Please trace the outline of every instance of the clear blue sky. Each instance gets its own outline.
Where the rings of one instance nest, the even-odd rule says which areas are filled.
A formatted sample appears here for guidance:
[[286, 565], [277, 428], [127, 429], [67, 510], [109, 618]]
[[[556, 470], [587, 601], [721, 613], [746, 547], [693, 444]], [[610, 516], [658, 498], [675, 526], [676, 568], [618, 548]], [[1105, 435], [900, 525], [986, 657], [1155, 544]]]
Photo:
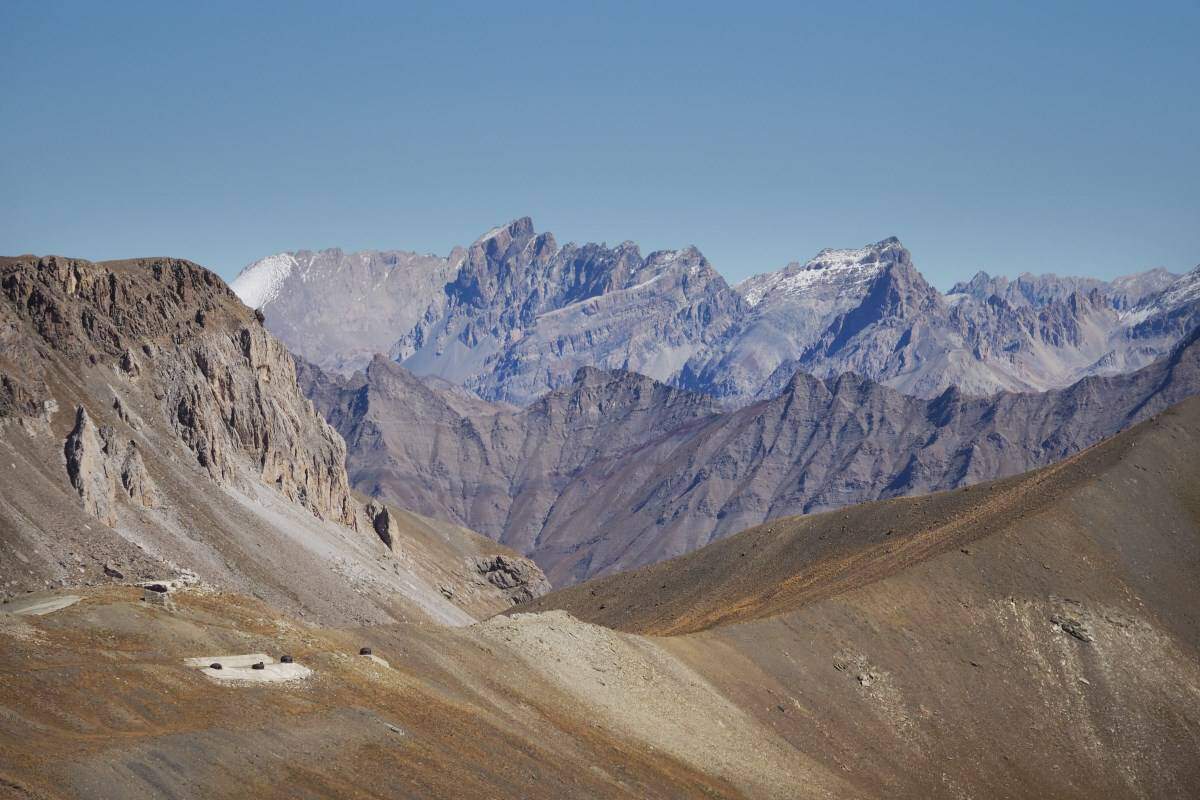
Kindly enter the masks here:
[[527, 214], [561, 241], [638, 241], [646, 251], [695, 243], [730, 280], [808, 258], [824, 246], [853, 246], [898, 234], [928, 277], [942, 287], [981, 268], [1010, 275], [1025, 270], [1109, 276], [1157, 264], [1180, 272], [1200, 263], [1200, 2], [947, 3], [345, 3], [341, 4], [95, 3], [6, 0], [0, 5], [4, 50], [0, 79], [0, 253], [61, 253], [94, 259], [163, 254], [191, 258], [230, 277], [250, 260], [288, 248], [400, 248], [443, 253], [510, 219]]

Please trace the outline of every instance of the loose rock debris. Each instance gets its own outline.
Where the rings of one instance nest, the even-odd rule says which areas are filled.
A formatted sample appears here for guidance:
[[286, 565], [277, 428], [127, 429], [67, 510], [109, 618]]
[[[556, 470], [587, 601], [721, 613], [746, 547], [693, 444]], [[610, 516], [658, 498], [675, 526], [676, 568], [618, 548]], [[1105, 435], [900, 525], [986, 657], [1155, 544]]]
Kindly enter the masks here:
[[1049, 618], [1052, 623], [1065, 633], [1085, 643], [1089, 643], [1093, 641], [1093, 637], [1090, 631], [1084, 623], [1076, 619], [1057, 614], [1054, 614]]

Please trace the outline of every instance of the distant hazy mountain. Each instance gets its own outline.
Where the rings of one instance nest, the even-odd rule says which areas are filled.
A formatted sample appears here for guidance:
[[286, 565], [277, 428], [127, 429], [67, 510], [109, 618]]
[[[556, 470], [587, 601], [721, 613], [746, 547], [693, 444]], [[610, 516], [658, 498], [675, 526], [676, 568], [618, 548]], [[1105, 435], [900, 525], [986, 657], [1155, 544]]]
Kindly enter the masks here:
[[1088, 375], [1130, 372], [1164, 355], [1200, 318], [1200, 271], [1179, 277], [1159, 269], [1106, 282], [1089, 278], [1023, 275], [1012, 281], [981, 273], [943, 295], [925, 280], [895, 237], [855, 250], [825, 250], [806, 263], [795, 263], [730, 287], [695, 247], [642, 255], [636, 245], [559, 245], [550, 233], [536, 234], [528, 217], [488, 232], [468, 248], [456, 248], [447, 258], [399, 252], [345, 254], [338, 250], [278, 254], [248, 266], [232, 285], [245, 302], [265, 311], [268, 327], [295, 352], [319, 366], [346, 374], [365, 365], [381, 352], [418, 374], [438, 377], [490, 399], [523, 404], [570, 382], [581, 366], [628, 370], [715, 397], [732, 407], [777, 394], [799, 370], [825, 378], [851, 371], [913, 396], [934, 397], [952, 385], [971, 395], [1059, 388]]
[[912, 397], [852, 374], [824, 380], [798, 373], [776, 397], [728, 413], [715, 400], [627, 372], [582, 369], [570, 383], [524, 408], [491, 404], [437, 387], [381, 356], [349, 380], [301, 364], [299, 381], [316, 405], [347, 440], [349, 477], [355, 488], [426, 514], [475, 529], [535, 558], [558, 585], [637, 566], [680, 554], [767, 519], [840, 507], [864, 501], [951, 488], [1016, 473], [1064, 458], [1200, 390], [1200, 345], [1194, 332], [1168, 357], [1130, 375], [1087, 378], [1063, 390], [971, 398], [952, 388], [929, 400]]
[[246, 305], [265, 310], [269, 327], [293, 352], [304, 353], [328, 369], [351, 371], [368, 363], [375, 353], [390, 353], [398, 338], [429, 313], [436, 313], [444, 303], [444, 286], [454, 278], [466, 252], [456, 249], [448, 258], [397, 251], [371, 251], [347, 254], [335, 248], [318, 252], [301, 251], [270, 256], [246, 267], [230, 285]]

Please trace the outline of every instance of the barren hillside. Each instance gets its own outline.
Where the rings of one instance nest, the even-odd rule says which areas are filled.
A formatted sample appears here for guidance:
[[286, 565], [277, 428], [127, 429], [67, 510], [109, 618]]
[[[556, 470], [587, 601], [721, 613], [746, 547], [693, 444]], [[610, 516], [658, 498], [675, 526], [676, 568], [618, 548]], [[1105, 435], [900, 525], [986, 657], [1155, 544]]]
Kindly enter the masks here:
[[[1190, 400], [1062, 464], [994, 484], [920, 498], [892, 500], [760, 527], [667, 563], [566, 589], [469, 628], [394, 624], [335, 630], [311, 626], [251, 598], [193, 590], [178, 591], [174, 612], [155, 607], [127, 588], [86, 589], [78, 603], [40, 617], [0, 612], [0, 704], [8, 721], [0, 731], [0, 784], [12, 797], [427, 797], [996, 798], [1194, 797], [1200, 782], [1200, 613], [1193, 590], [1200, 575], [1200, 401]], [[273, 661], [290, 654], [304, 677], [281, 683], [228, 679], [204, 664], [239, 654]]]

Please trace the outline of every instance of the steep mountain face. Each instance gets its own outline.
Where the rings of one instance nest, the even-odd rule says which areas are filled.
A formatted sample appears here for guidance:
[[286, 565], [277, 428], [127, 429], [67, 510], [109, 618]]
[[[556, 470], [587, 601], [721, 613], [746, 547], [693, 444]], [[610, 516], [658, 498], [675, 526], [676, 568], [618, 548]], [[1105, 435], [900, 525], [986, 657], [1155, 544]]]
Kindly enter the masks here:
[[642, 257], [636, 245], [627, 242], [613, 249], [597, 245], [559, 247], [551, 234], [535, 234], [531, 220], [525, 218], [492, 231], [471, 246], [455, 280], [446, 287], [445, 309], [432, 308], [423, 320], [399, 339], [395, 357], [417, 374], [436, 376], [468, 388], [484, 397], [524, 404], [569, 381], [580, 367], [623, 368], [667, 381], [723, 334], [740, 309], [741, 301], [697, 250], [661, 251]]
[[1013, 281], [981, 273], [943, 295], [927, 283], [895, 237], [854, 250], [825, 250], [806, 263], [793, 263], [730, 288], [695, 248], [641, 255], [635, 244], [559, 246], [550, 233], [537, 234], [527, 217], [494, 230], [445, 259], [402, 254], [282, 253], [249, 266], [233, 285], [250, 305], [264, 308], [268, 325], [297, 353], [318, 366], [345, 374], [366, 365], [372, 353], [385, 353], [419, 375], [435, 377], [469, 389], [486, 399], [525, 404], [567, 383], [581, 366], [628, 370], [717, 398], [728, 407], [775, 396], [798, 370], [826, 378], [852, 371], [908, 394], [930, 399], [952, 385], [972, 395], [1060, 388], [1088, 375], [1131, 372], [1166, 354], [1200, 314], [1200, 301], [1190, 289], [1197, 273], [1180, 278], [1160, 269], [1105, 282], [1089, 278], [1022, 275]]
[[1124, 321], [1129, 330], [1129, 338], [1146, 343], [1147, 348], [1161, 348], [1164, 342], [1175, 340], [1186, 335], [1200, 324], [1200, 266], [1171, 283], [1162, 292], [1146, 296], [1131, 309]]
[[1200, 344], [1194, 331], [1169, 357], [1131, 375], [1087, 378], [1068, 388], [1040, 394], [1006, 394], [974, 399], [953, 388], [927, 401], [850, 374], [826, 380], [797, 373], [779, 396], [725, 413], [711, 399], [622, 372], [582, 370], [572, 384], [523, 409], [476, 403], [471, 407], [382, 358], [349, 381], [304, 368], [300, 380], [317, 406], [348, 440], [351, 482], [363, 491], [478, 530], [534, 557], [559, 585], [668, 558], [767, 519], [845, 506], [863, 501], [956, 487], [1015, 473], [1068, 456], [1200, 390]]
[[[0, 473], [1, 583], [6, 594], [83, 581], [160, 577], [185, 569], [216, 586], [254, 593], [329, 620], [356, 621], [424, 617], [463, 622], [474, 618], [429, 584], [433, 580], [487, 581], [474, 559], [508, 552], [444, 525], [430, 523], [354, 499], [346, 473], [344, 440], [317, 413], [299, 389], [292, 356], [214, 274], [189, 262], [169, 259], [95, 263], [75, 259], [25, 257], [0, 259], [0, 452], [7, 467]], [[458, 551], [461, 565], [444, 573], [428, 568], [427, 553]], [[500, 600], [501, 591], [487, 588], [485, 594]]]
[[[580, 468], [619, 460], [670, 431], [686, 431], [695, 422], [712, 416], [718, 410], [712, 400], [631, 373], [581, 369], [570, 386], [551, 392], [525, 409], [479, 402], [464, 407], [456, 394], [429, 385], [391, 361], [378, 356], [365, 372], [345, 381], [302, 363], [299, 380], [316, 405], [349, 441], [348, 470], [354, 485], [362, 491], [428, 515], [469, 527], [525, 553], [537, 553], [564, 490], [582, 478], [594, 486], [597, 476], [582, 477]], [[581, 524], [573, 530], [582, 539], [600, 539], [610, 534], [601, 527]]]
[[[1106, 283], [1094, 279], [1023, 275], [1013, 282], [979, 273], [971, 282], [957, 285], [943, 296], [926, 283], [903, 248], [893, 239], [856, 251], [846, 251], [838, 261], [858, 267], [838, 270], [830, 282], [842, 308], [836, 316], [823, 319], [805, 305], [816, 292], [793, 288], [769, 274], [740, 285], [752, 300], [767, 292], [755, 307], [757, 316], [767, 321], [765, 335], [744, 327], [733, 338], [729, 356], [706, 366], [693, 387], [719, 396], [768, 398], [778, 393], [798, 370], [826, 378], [852, 371], [910, 395], [932, 398], [951, 386], [980, 397], [1000, 391], [1040, 391], [1065, 385], [1091, 374], [1116, 374], [1133, 371], [1164, 355], [1190, 328], [1167, 326], [1169, 333], [1137, 328], [1136, 309], [1168, 293], [1178, 278], [1160, 269]], [[823, 272], [825, 260], [819, 256], [800, 275]], [[785, 338], [779, 331], [805, 332], [782, 347], [771, 347]], [[819, 319], [816, 333], [803, 328], [804, 320]], [[739, 374], [742, 378], [722, 385], [723, 377]], [[771, 353], [765, 364], [757, 355]], [[763, 379], [763, 366], [773, 369]]]
[[[458, 628], [415, 623], [333, 629], [289, 616], [252, 597], [180, 590], [173, 614], [153, 609], [125, 586], [78, 590], [79, 602], [45, 616], [25, 616], [32, 602], [62, 602], [57, 592], [0, 607], [0, 788], [17, 798], [173, 797], [258, 798], [601, 798], [750, 800], [951, 800], [957, 798], [1194, 798], [1200, 781], [1200, 658], [1200, 399], [1192, 399], [1061, 464], [972, 488], [774, 521], [668, 562], [559, 591], [478, 624]], [[242, 653], [291, 654], [309, 676], [289, 683], [241, 682], [195, 664]]]
[[[735, 330], [721, 343], [720, 354], [703, 362], [694, 361], [683, 385], [720, 397], [736, 400], [778, 388], [771, 379], [786, 372], [785, 382], [798, 368], [824, 375], [850, 371], [881, 377], [907, 369], [925, 358], [926, 342], [910, 333], [920, 322], [945, 313], [938, 294], [915, 269], [908, 253], [894, 237], [858, 250], [826, 250], [805, 264], [790, 264], [782, 270], [749, 279], [738, 286], [749, 307]], [[896, 347], [907, 331], [907, 340]]]

